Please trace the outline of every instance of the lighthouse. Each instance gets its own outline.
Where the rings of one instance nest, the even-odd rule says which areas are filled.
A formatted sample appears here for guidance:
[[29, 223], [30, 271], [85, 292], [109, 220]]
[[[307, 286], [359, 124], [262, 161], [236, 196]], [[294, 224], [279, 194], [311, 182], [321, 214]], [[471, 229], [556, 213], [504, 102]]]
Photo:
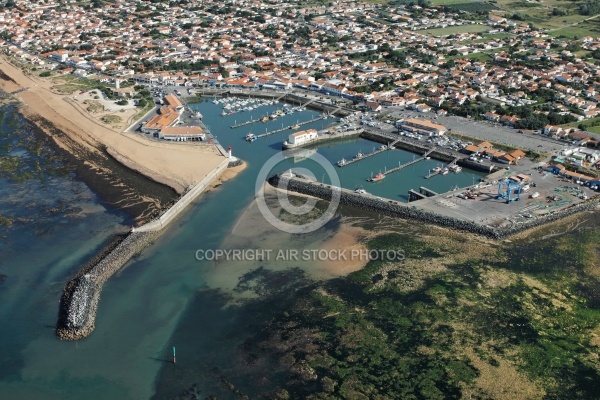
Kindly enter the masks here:
[[230, 145], [228, 148], [228, 158], [232, 158], [232, 148]]

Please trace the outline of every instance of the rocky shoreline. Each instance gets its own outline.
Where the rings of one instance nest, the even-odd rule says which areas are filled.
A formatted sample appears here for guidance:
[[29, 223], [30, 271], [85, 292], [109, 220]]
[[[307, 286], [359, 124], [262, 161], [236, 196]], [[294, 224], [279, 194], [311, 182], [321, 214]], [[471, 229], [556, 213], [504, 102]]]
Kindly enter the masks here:
[[[412, 206], [391, 203], [342, 190], [340, 196], [340, 204], [395, 217], [420, 221], [448, 228], [471, 233], [494, 239], [502, 239], [520, 232], [552, 222], [577, 213], [596, 210], [600, 202], [600, 197], [594, 197], [584, 202], [547, 215], [531, 219], [526, 222], [505, 227], [497, 228], [430, 212], [418, 209]], [[302, 179], [302, 177], [292, 178], [279, 174], [272, 176], [268, 181], [274, 188], [279, 186], [280, 181], [284, 181], [287, 190], [320, 198], [327, 201], [332, 199], [332, 191], [331, 187]]]
[[[96, 143], [96, 149], [86, 148], [70, 138], [49, 121], [39, 116], [25, 116], [22, 112], [18, 113], [30, 123], [38, 139], [49, 145], [67, 161], [72, 166], [77, 178], [81, 180], [96, 193], [105, 202], [111, 206], [125, 212], [130, 217], [125, 223], [129, 225], [133, 222], [140, 224], [153, 219], [171, 204], [175, 202], [178, 196], [174, 189], [156, 181], [124, 165], [112, 157], [103, 147]], [[63, 147], [56, 142], [56, 137], [60, 137], [60, 141], [67, 147]]]

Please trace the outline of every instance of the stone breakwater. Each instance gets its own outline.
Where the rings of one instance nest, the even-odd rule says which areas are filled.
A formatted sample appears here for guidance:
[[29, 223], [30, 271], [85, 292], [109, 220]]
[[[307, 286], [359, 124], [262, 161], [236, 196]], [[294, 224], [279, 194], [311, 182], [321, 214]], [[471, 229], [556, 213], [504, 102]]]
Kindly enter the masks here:
[[78, 340], [88, 336], [94, 330], [96, 313], [102, 289], [105, 282], [129, 260], [150, 244], [158, 236], [158, 232], [134, 232], [122, 237], [118, 237], [74, 276], [67, 284], [63, 290], [63, 295], [61, 299], [56, 334], [61, 340]]
[[64, 288], [60, 304], [58, 321], [56, 331], [58, 337], [63, 340], [78, 340], [86, 337], [94, 330], [97, 308], [104, 283], [128, 261], [152, 242], [168, 224], [184, 211], [189, 204], [207, 188], [210, 183], [222, 173], [224, 169], [240, 165], [244, 162], [237, 158], [233, 160], [226, 159], [200, 182], [183, 196], [162, 215], [157, 219], [142, 226], [127, 235], [118, 237], [105, 247], [102, 252], [76, 273]]
[[[428, 211], [418, 209], [411, 205], [395, 204], [367, 196], [362, 195], [342, 189], [340, 199], [341, 204], [394, 217], [416, 220], [452, 229], [460, 230], [495, 239], [501, 239], [525, 230], [540, 226], [580, 212], [597, 210], [600, 202], [600, 197], [595, 197], [584, 202], [547, 215], [531, 219], [525, 222], [505, 227], [497, 228]], [[324, 200], [330, 201], [332, 197], [332, 188], [317, 182], [308, 181], [299, 176], [290, 178], [280, 174], [269, 178], [269, 183], [273, 186], [278, 187], [280, 182], [287, 183], [287, 190], [320, 198]]]

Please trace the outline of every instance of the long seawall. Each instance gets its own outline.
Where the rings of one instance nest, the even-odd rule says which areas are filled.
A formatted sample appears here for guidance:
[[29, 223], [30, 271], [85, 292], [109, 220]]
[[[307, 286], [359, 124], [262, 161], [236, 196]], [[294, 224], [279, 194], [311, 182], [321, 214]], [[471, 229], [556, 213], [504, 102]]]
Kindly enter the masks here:
[[102, 251], [75, 274], [64, 287], [60, 304], [56, 332], [57, 336], [63, 340], [77, 340], [85, 338], [94, 330], [97, 310], [103, 286], [105, 282], [134, 256], [148, 246], [160, 235], [161, 231], [186, 209], [189, 204], [205, 191], [212, 181], [218, 177], [226, 168], [239, 165], [241, 161], [237, 159], [233, 160], [225, 159], [222, 163], [181, 197], [177, 202], [158, 218], [144, 225], [125, 235], [118, 237], [105, 247]]
[[[600, 203], [600, 197], [595, 197], [584, 202], [547, 215], [534, 218], [522, 223], [503, 228], [496, 228], [457, 218], [415, 208], [413, 205], [395, 204], [373, 197], [361, 195], [345, 189], [335, 189], [340, 191], [340, 204], [383, 214], [388, 216], [421, 221], [440, 226], [467, 232], [495, 239], [501, 239], [525, 230], [546, 224], [580, 212], [596, 210]], [[279, 173], [268, 180], [272, 186], [279, 187], [280, 180], [286, 182], [288, 191], [313, 196], [328, 201], [332, 199], [332, 187], [317, 182], [309, 181], [300, 177], [288, 177]]]

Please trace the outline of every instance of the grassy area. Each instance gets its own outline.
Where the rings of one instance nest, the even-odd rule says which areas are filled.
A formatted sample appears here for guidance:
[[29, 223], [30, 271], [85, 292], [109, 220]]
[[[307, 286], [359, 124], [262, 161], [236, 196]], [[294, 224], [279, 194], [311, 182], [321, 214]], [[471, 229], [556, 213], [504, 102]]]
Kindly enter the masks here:
[[595, 398], [600, 371], [597, 359], [598, 335], [600, 327], [600, 297], [595, 289], [600, 282], [600, 268], [595, 261], [600, 248], [598, 240], [600, 213], [575, 217], [503, 243], [485, 241], [460, 233], [406, 223], [395, 225], [396, 230], [371, 239], [367, 245], [370, 249], [402, 251], [403, 261], [373, 260], [346, 279], [338, 279], [307, 287], [279, 317], [272, 319], [262, 333], [243, 343], [249, 354], [268, 352], [283, 365], [282, 385], [289, 396], [279, 398], [428, 399], [491, 398], [495, 399], [556, 398]]
[[[440, 5], [448, 5], [461, 4], [468, 3], [467, 1], [463, 0], [431, 0], [431, 4], [435, 6]], [[483, 2], [483, 1], [474, 0], [472, 3], [476, 3]]]
[[[498, 0], [498, 4], [505, 12], [499, 11], [494, 13], [509, 17], [517, 13], [524, 18], [525, 23], [531, 22], [538, 27], [551, 30], [551, 34], [555, 36], [559, 36], [563, 35], [568, 37], [579, 36], [599, 36], [593, 32], [597, 29], [595, 21], [583, 22], [588, 16], [579, 15], [578, 10], [579, 2], [573, 2], [558, 0], [551, 0], [540, 3], [530, 3], [512, 0]], [[552, 15], [553, 8], [557, 8], [566, 12], [569, 15], [558, 16]], [[579, 24], [574, 26], [569, 26], [573, 24]]]
[[[451, 56], [446, 57], [448, 60], [461, 59], [463, 58], [468, 59], [480, 61], [489, 61], [493, 58], [492, 57], [489, 53], [485, 52], [480, 52], [476, 53], [473, 53], [465, 55], [461, 55]], [[495, 52], [500, 51], [499, 49], [494, 49], [493, 51]]]
[[549, 32], [555, 37], [564, 36], [569, 38], [590, 36], [595, 37], [600, 37], [600, 21], [596, 20], [592, 20], [590, 21], [586, 21], [574, 26], [570, 26], [560, 29]]
[[592, 127], [587, 127], [586, 130], [590, 132], [597, 133], [599, 133], [600, 135], [600, 126], [590, 126]]
[[122, 122], [122, 118], [120, 116], [116, 115], [108, 114], [110, 115], [105, 115], [101, 117], [102, 122], [109, 124], [118, 124], [118, 123]]
[[477, 33], [486, 31], [492, 28], [487, 25], [475, 24], [471, 24], [471, 25], [451, 26], [444, 28], [428, 29], [419, 32], [435, 36], [440, 36], [461, 33]]
[[88, 90], [97, 87], [97, 83], [91, 80], [84, 78], [74, 76], [70, 75], [61, 76], [52, 78], [52, 83], [56, 84], [52, 88], [52, 89], [62, 94], [72, 94], [78, 91], [84, 90]]
[[98, 101], [92, 100], [87, 100], [83, 103], [87, 105], [86, 109], [88, 112], [95, 113], [103, 112], [105, 109], [104, 105]]
[[149, 101], [146, 105], [146, 106], [140, 109], [131, 119], [132, 123], [133, 123], [137, 121], [141, 118], [147, 113], [154, 108], [155, 104], [154, 105], [153, 101]]

